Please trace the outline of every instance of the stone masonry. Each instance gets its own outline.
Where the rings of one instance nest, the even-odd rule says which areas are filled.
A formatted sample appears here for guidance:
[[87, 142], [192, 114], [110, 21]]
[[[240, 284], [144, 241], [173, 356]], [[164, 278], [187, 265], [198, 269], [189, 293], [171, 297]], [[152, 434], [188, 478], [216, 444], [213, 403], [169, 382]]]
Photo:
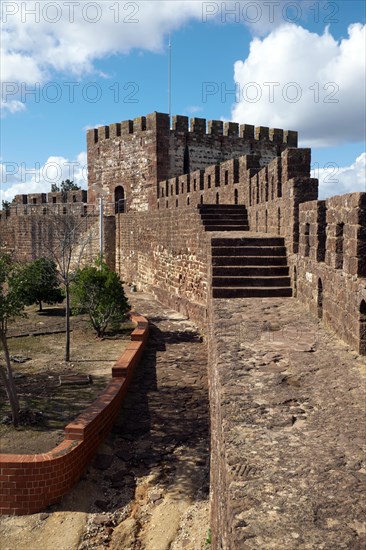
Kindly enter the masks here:
[[[358, 365], [364, 365], [361, 355], [366, 355], [366, 193], [354, 193], [318, 201], [318, 181], [310, 176], [311, 150], [297, 147], [297, 132], [197, 119], [156, 113], [88, 131], [88, 197], [81, 193], [64, 197], [52, 193], [18, 197], [0, 219], [0, 239], [21, 261], [40, 255], [49, 236], [47, 211], [71, 212], [86, 225], [97, 227], [97, 199], [104, 198], [104, 250], [106, 260], [126, 282], [151, 293], [163, 303], [194, 320], [207, 336], [211, 421], [211, 503], [213, 547], [218, 550], [253, 548], [362, 548], [359, 485], [364, 477], [358, 420], [362, 413]], [[273, 338], [272, 332], [295, 330], [300, 339], [293, 346], [286, 336]], [[237, 335], [236, 319], [245, 319], [245, 334]], [[350, 346], [347, 357], [338, 340], [329, 340], [330, 333]], [[338, 410], [344, 401], [348, 415], [338, 415]], [[97, 238], [89, 253], [97, 254]], [[254, 337], [254, 329], [259, 323], [262, 330]]]

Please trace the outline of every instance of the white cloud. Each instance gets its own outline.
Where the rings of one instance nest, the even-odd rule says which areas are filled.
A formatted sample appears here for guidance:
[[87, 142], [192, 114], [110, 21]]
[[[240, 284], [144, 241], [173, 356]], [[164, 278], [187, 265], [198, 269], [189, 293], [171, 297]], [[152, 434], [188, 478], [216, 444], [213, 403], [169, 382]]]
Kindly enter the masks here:
[[64, 180], [69, 179], [86, 190], [87, 184], [87, 156], [85, 151], [77, 155], [76, 159], [71, 161], [61, 156], [50, 156], [42, 166], [36, 166], [31, 168], [23, 165], [18, 166], [14, 163], [8, 163], [4, 162], [0, 163], [1, 183], [1, 189], [0, 196], [1, 200], [11, 201], [17, 194], [42, 193], [50, 192], [52, 184], [59, 184]]
[[25, 104], [18, 100], [12, 100], [7, 102], [0, 99], [0, 106], [1, 116], [4, 116], [7, 111], [12, 114], [17, 112], [24, 111], [26, 108]]
[[35, 85], [40, 86], [52, 78], [52, 74], [59, 73], [78, 78], [91, 74], [107, 76], [94, 68], [94, 61], [119, 53], [128, 54], [133, 48], [155, 52], [163, 50], [166, 33], [177, 29], [193, 18], [198, 20], [202, 19], [202, 3], [194, 0], [163, 0], [156, 2], [124, 2], [108, 0], [93, 2], [82, 0], [75, 2], [52, 2], [16, 1], [1, 4], [1, 55], [0, 78], [3, 83], [1, 93], [3, 114], [15, 112], [12, 102], [22, 100], [24, 89]]
[[324, 199], [331, 196], [354, 192], [366, 192], [366, 151], [359, 156], [355, 160], [350, 166], [344, 167], [339, 167], [334, 163], [329, 163], [329, 167], [312, 170], [312, 177], [315, 177], [319, 179], [319, 198]]
[[338, 43], [327, 30], [321, 35], [309, 31], [299, 26], [288, 24], [279, 27], [263, 39], [255, 38], [251, 42], [249, 55], [245, 61], [237, 61], [234, 66], [234, 80], [238, 83], [239, 101], [232, 106], [232, 119], [243, 123], [299, 130], [300, 145], [317, 147], [338, 145], [347, 142], [361, 141], [365, 134], [365, 80], [361, 77], [365, 72], [365, 27], [358, 23], [348, 26], [348, 36]]
[[[2, 22], [2, 58], [1, 79], [6, 82], [44, 82], [49, 75], [50, 70], [61, 71], [69, 74], [82, 75], [93, 71], [93, 61], [115, 53], [128, 53], [134, 48], [158, 52], [163, 46], [164, 35], [168, 32], [179, 28], [192, 18], [202, 19], [202, 7], [201, 2], [186, 0], [150, 2], [118, 2], [107, 0], [92, 2], [84, 0], [77, 2], [4, 2]], [[36, 9], [36, 14], [29, 12]], [[59, 19], [53, 23], [52, 19]]]

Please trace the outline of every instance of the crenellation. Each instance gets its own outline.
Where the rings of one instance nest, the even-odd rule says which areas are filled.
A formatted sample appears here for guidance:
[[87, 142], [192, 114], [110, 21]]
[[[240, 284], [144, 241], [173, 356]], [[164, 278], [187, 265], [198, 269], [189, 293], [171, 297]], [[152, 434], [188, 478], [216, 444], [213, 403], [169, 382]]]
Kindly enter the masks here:
[[168, 188], [168, 193], [166, 193], [166, 196], [171, 196], [179, 193], [179, 179], [178, 177], [174, 177], [167, 180], [166, 185], [167, 190]]
[[176, 132], [180, 132], [187, 133], [189, 130], [189, 120], [187, 116], [186, 116], [177, 115], [172, 117], [172, 130]]
[[258, 126], [260, 127], [255, 127], [255, 139], [258, 140], [262, 140], [269, 141], [269, 129], [268, 127]]
[[197, 170], [193, 172], [191, 172], [190, 177], [191, 175], [192, 189], [194, 191], [200, 191], [204, 189], [204, 177], [205, 171], [203, 170]]
[[233, 185], [239, 183], [239, 159], [233, 159], [228, 161], [224, 162], [219, 165], [220, 171], [220, 176], [219, 174], [220, 182], [220, 186]]
[[325, 258], [326, 236], [326, 202], [324, 201], [313, 200], [300, 204], [299, 213], [299, 254], [304, 257], [308, 257], [318, 262], [324, 262]]
[[284, 143], [284, 130], [275, 128], [270, 128], [269, 131], [269, 140], [276, 143]]
[[257, 154], [250, 154], [242, 156], [238, 159], [239, 161], [240, 172], [241, 176], [249, 170], [251, 169], [260, 170], [260, 156]]
[[131, 120], [125, 120], [120, 123], [121, 127], [121, 136], [124, 136], [132, 134], [134, 130], [134, 122]]
[[193, 133], [200, 134], [206, 134], [206, 119], [194, 117], [190, 119], [190, 124], [189, 131]]
[[294, 177], [310, 177], [311, 154], [311, 150], [308, 148], [304, 148], [300, 149], [291, 147], [284, 150], [281, 156], [282, 162], [282, 184]]
[[224, 133], [223, 131], [224, 136], [237, 138], [239, 135], [239, 124], [234, 122], [224, 122]]
[[36, 205], [45, 204], [47, 201], [47, 194], [45, 193], [30, 193], [32, 194], [28, 194], [28, 199], [27, 203], [30, 205]]
[[255, 129], [254, 125], [244, 124], [240, 124], [239, 131], [239, 133], [240, 137], [246, 140], [250, 140], [255, 138]]
[[109, 128], [109, 126], [100, 126], [98, 129], [98, 141], [101, 142], [105, 140], [109, 139], [110, 135]]
[[18, 194], [20, 195], [16, 195], [13, 200], [13, 204], [18, 205], [24, 205], [28, 204], [29, 195], [25, 194]]
[[215, 120], [209, 120], [208, 123], [208, 134], [211, 135], [218, 136], [222, 136], [223, 134], [223, 121]]
[[169, 132], [170, 128], [170, 118], [168, 114], [156, 112], [146, 115], [146, 131], [156, 132], [161, 131], [165, 132]]
[[205, 189], [209, 189], [220, 186], [220, 165], [215, 165], [208, 167], [204, 172], [204, 187]]
[[190, 194], [191, 190], [191, 184], [190, 186], [191, 178], [190, 174], [186, 174], [179, 177], [179, 184], [180, 194]]
[[289, 147], [297, 147], [298, 145], [298, 132], [296, 131], [288, 130], [284, 130], [284, 144], [285, 142], [288, 146]]
[[87, 146], [88, 150], [92, 148], [98, 141], [98, 131], [95, 127], [95, 129], [91, 129], [87, 130]]
[[146, 129], [146, 116], [141, 116], [133, 119], [133, 130], [134, 132], [145, 131]]
[[119, 137], [121, 137], [121, 124], [119, 123], [114, 123], [109, 125], [109, 133], [110, 139], [115, 139]]

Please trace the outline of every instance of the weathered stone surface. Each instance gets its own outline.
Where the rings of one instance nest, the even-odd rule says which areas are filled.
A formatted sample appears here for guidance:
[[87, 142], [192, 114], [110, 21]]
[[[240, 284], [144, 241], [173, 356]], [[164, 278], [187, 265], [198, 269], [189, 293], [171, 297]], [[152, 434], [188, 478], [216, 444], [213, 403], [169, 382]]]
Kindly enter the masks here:
[[330, 549], [361, 548], [364, 543], [363, 525], [366, 519], [364, 501], [366, 465], [365, 461], [366, 405], [366, 363], [359, 357], [355, 360], [354, 355], [291, 299], [242, 300], [213, 300], [209, 338], [209, 366], [212, 448], [211, 472], [213, 547], [226, 549], [274, 549], [317, 548]]

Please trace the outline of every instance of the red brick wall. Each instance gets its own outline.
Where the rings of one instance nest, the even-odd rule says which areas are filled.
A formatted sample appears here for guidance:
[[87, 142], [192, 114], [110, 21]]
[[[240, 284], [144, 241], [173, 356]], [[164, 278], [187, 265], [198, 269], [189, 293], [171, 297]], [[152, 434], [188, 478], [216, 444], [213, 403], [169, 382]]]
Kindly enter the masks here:
[[132, 312], [130, 319], [138, 325], [132, 334], [130, 343], [121, 357], [112, 368], [112, 379], [104, 391], [94, 403], [83, 413], [65, 428], [65, 440], [50, 452], [36, 455], [26, 455], [0, 454], [0, 514], [22, 515], [35, 513], [58, 501], [69, 491], [79, 478], [95, 453], [99, 445], [107, 435], [112, 426], [119, 411], [123, 399], [127, 391], [133, 372], [141, 357], [148, 338], [148, 323], [146, 319]]

